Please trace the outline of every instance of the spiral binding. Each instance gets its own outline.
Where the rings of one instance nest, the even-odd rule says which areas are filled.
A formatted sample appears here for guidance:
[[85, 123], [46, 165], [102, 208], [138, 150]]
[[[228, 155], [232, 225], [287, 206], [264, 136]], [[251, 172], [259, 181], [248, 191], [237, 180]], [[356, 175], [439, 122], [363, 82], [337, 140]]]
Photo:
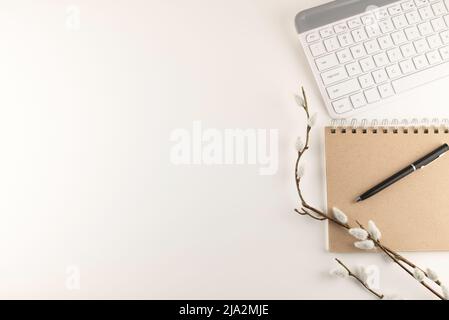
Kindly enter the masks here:
[[334, 119], [331, 123], [331, 133], [335, 134], [338, 133], [344, 133], [342, 134], [350, 133], [354, 134], [359, 133], [375, 133], [373, 134], [381, 133], [385, 134], [390, 133], [396, 134], [400, 133], [405, 134], [416, 134], [420, 133], [429, 134], [449, 134], [449, 119], [441, 119], [435, 118], [431, 120], [426, 118], [422, 119], [415, 119], [409, 120], [404, 119], [402, 120], [394, 119], [390, 120], [386, 119], [380, 120], [373, 120], [363, 119], [361, 120], [353, 119], [349, 121], [344, 119], [340, 120]]

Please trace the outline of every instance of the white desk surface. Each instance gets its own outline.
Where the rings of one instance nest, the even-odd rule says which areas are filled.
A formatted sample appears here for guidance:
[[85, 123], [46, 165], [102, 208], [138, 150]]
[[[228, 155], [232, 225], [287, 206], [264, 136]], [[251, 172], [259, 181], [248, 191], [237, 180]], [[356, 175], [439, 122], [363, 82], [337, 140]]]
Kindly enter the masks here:
[[[319, 115], [306, 165], [304, 192], [310, 202], [323, 209], [325, 202], [322, 129], [329, 121], [296, 36], [293, 21], [296, 12], [325, 2], [316, 0], [129, 0], [19, 1], [2, 1], [0, 13], [0, 33], [6, 48], [0, 53], [1, 115], [0, 200], [0, 298], [127, 298], [244, 299], [372, 299], [356, 283], [327, 277], [335, 255], [325, 252], [324, 225], [295, 215], [292, 210], [298, 205], [292, 173], [295, 159], [294, 140], [304, 129], [304, 117], [292, 98], [301, 84], [307, 89], [311, 106]], [[272, 176], [259, 176], [255, 166], [175, 166], [169, 161], [171, 132], [178, 128], [190, 128], [194, 120], [200, 120], [205, 127], [222, 129], [231, 128], [278, 129], [280, 137], [279, 172]], [[398, 103], [363, 114], [359, 118], [423, 118], [448, 117], [449, 80], [444, 80], [408, 94]], [[350, 264], [377, 264], [382, 271], [381, 286], [388, 292], [396, 292], [407, 298], [429, 299], [430, 295], [396, 266], [375, 255], [338, 255]], [[406, 254], [420, 264], [434, 268], [449, 282], [449, 253]], [[64, 24], [69, 3], [79, 9], [80, 30], [72, 30]], [[67, 278], [74, 269], [79, 271], [80, 288], [67, 287]]]

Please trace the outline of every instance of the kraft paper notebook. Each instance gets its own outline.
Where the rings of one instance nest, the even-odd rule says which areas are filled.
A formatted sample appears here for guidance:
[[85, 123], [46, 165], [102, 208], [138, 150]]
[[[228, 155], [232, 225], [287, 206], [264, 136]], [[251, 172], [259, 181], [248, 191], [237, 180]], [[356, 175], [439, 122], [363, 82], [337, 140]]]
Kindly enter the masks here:
[[[449, 142], [449, 131], [446, 126], [436, 126], [387, 127], [367, 126], [329, 127], [325, 129], [326, 154], [327, 196], [328, 211], [330, 215], [333, 207], [338, 207], [348, 215], [351, 225], [357, 220], [366, 225], [368, 220], [373, 220], [383, 233], [382, 241], [396, 251], [440, 251], [449, 250], [449, 153], [424, 168], [415, 172], [369, 199], [356, 204], [355, 199], [364, 192], [443, 144]], [[328, 235], [329, 250], [333, 252], [357, 252], [353, 245], [354, 240], [347, 232], [329, 222]]]

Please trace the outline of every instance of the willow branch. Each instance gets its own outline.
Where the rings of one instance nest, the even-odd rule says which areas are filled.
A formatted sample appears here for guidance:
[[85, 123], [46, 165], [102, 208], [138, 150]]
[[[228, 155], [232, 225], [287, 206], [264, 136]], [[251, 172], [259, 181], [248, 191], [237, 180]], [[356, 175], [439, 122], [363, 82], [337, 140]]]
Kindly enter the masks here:
[[364, 288], [377, 297], [377, 298], [382, 299], [384, 298], [384, 295], [379, 293], [372, 289], [359, 277], [355, 274], [342, 262], [339, 259], [335, 258], [336, 262], [338, 263], [348, 272], [349, 276], [353, 278], [361, 284]]
[[[406, 272], [412, 277], [416, 280], [416, 279], [412, 271], [411, 271], [398, 260], [396, 256], [389, 251], [381, 244], [379, 240], [376, 240], [369, 236], [369, 239], [373, 241], [377, 247], [391, 258], [393, 262], [394, 262], [398, 265]], [[417, 281], [435, 295], [442, 300], [446, 300], [445, 299], [441, 294], [437, 292], [424, 281]], [[357, 220], [357, 225], [358, 223], [359, 227], [366, 231], [365, 227], [359, 222]]]
[[316, 220], [321, 221], [327, 220], [326, 219], [322, 217], [318, 217], [314, 215], [309, 212], [308, 212], [304, 209], [301, 211], [300, 211], [297, 209], [294, 210], [294, 211], [301, 215], [306, 216], [308, 216]]
[[416, 268], [423, 272], [428, 279], [433, 282], [439, 286], [443, 286], [442, 285], [441, 281], [437, 280], [435, 281], [429, 278], [429, 276], [427, 272], [398, 253], [385, 246], [383, 246], [384, 248], [385, 249], [399, 260], [410, 266], [410, 267], [414, 269]]
[[[295, 167], [295, 179], [297, 191], [302, 206], [301, 210], [295, 209], [297, 213], [304, 216], [308, 216], [316, 220], [322, 221], [327, 220], [347, 230], [351, 228], [348, 224], [344, 224], [332, 217], [307, 203], [303, 195], [300, 185], [301, 181], [301, 177], [298, 177], [297, 174], [300, 162], [305, 153], [309, 150], [311, 127], [308, 122], [306, 133], [306, 141], [303, 149], [298, 151]], [[414, 278], [413, 272], [410, 271], [406, 266], [414, 269], [416, 268], [422, 271], [429, 280], [429, 276], [426, 272], [404, 257], [393, 250], [385, 246], [378, 241], [370, 238], [380, 250], [384, 252], [388, 257], [410, 275]], [[303, 108], [306, 114], [309, 123], [310, 115], [307, 97], [304, 88], [301, 89], [303, 95], [304, 103]], [[421, 284], [440, 299], [444, 299], [445, 298], [423, 281]], [[441, 281], [432, 281], [438, 285], [441, 286]]]

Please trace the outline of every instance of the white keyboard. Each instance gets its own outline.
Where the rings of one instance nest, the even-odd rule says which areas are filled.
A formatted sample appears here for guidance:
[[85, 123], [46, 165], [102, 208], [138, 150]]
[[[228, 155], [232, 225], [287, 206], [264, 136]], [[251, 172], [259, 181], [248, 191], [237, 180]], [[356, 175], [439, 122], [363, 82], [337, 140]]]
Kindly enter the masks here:
[[300, 34], [301, 41], [331, 116], [335, 118], [346, 118], [360, 111], [383, 103], [401, 93], [449, 75], [449, 0], [408, 0], [404, 1], [396, 1], [391, 4], [317, 28]]

